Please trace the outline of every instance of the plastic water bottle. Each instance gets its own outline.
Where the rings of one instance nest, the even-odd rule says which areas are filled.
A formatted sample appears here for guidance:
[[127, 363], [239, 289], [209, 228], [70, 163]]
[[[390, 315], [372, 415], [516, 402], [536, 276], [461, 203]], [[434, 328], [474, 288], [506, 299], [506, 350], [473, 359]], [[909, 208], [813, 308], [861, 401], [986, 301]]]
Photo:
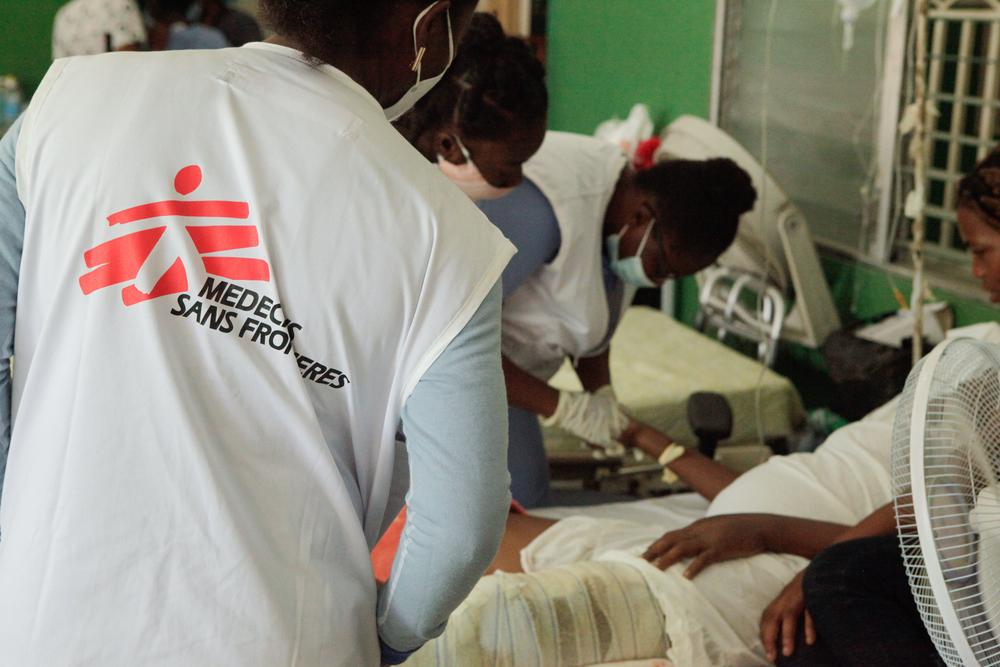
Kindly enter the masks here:
[[20, 85], [16, 77], [12, 75], [5, 75], [0, 83], [0, 135], [8, 129], [14, 122], [18, 118], [24, 107], [24, 101]]

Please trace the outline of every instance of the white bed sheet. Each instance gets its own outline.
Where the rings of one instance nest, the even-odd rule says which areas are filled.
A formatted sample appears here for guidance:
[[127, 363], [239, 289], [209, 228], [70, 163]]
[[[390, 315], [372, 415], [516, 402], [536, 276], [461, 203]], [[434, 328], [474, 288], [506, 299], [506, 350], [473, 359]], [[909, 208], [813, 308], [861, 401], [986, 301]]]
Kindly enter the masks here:
[[585, 516], [598, 519], [613, 519], [663, 526], [665, 530], [683, 527], [705, 515], [709, 506], [708, 501], [695, 493], [682, 493], [651, 499], [611, 503], [592, 506], [553, 507], [533, 509], [529, 514], [546, 518], [558, 520], [574, 516]]

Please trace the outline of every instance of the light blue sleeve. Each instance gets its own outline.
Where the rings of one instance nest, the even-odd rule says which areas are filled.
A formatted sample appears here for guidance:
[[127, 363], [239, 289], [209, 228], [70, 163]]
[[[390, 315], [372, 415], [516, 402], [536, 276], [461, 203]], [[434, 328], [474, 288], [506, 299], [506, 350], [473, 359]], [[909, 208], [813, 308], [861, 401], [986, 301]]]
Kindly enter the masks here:
[[418, 383], [403, 409], [402, 419], [410, 465], [410, 490], [407, 497], [407, 518], [390, 579], [380, 592], [378, 620], [383, 662], [398, 665], [415, 649], [442, 632], [449, 615], [468, 594], [495, 557], [505, 527], [510, 501], [507, 461], [507, 404], [500, 354], [500, 325], [501, 291], [499, 282], [461, 333], [455, 338]]
[[25, 221], [25, 211], [16, 191], [15, 159], [17, 139], [20, 133], [22, 119], [18, 119], [0, 141], [0, 497], [2, 491], [11, 431], [11, 393], [10, 358], [13, 353], [15, 318], [19, 273]]

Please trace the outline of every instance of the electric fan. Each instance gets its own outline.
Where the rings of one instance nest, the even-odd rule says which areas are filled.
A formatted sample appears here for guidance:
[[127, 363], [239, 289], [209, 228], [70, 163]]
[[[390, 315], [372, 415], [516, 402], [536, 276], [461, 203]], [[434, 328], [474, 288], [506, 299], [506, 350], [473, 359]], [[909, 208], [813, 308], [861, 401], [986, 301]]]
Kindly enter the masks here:
[[898, 534], [909, 583], [923, 621], [941, 657], [950, 665], [1000, 665], [1000, 485], [1000, 346], [961, 338], [944, 341], [912, 370], [902, 394], [893, 430], [892, 471]]

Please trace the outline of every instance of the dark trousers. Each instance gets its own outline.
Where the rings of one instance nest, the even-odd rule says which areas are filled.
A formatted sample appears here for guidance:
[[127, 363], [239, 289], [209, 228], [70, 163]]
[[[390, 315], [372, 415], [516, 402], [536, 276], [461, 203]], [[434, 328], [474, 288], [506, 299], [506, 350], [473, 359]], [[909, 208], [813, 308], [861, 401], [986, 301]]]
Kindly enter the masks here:
[[508, 413], [509, 434], [508, 457], [508, 467], [511, 477], [511, 490], [513, 498], [524, 507], [529, 509], [548, 505], [550, 489], [549, 469], [540, 426], [537, 415], [529, 411], [509, 406]]
[[806, 648], [800, 627], [795, 654], [790, 658], [780, 658], [777, 663], [781, 667], [938, 667], [943, 665], [923, 625], [911, 593], [896, 536], [863, 539], [836, 545], [819, 554], [808, 567], [804, 580], [806, 603], [814, 622], [818, 641], [814, 646]]

